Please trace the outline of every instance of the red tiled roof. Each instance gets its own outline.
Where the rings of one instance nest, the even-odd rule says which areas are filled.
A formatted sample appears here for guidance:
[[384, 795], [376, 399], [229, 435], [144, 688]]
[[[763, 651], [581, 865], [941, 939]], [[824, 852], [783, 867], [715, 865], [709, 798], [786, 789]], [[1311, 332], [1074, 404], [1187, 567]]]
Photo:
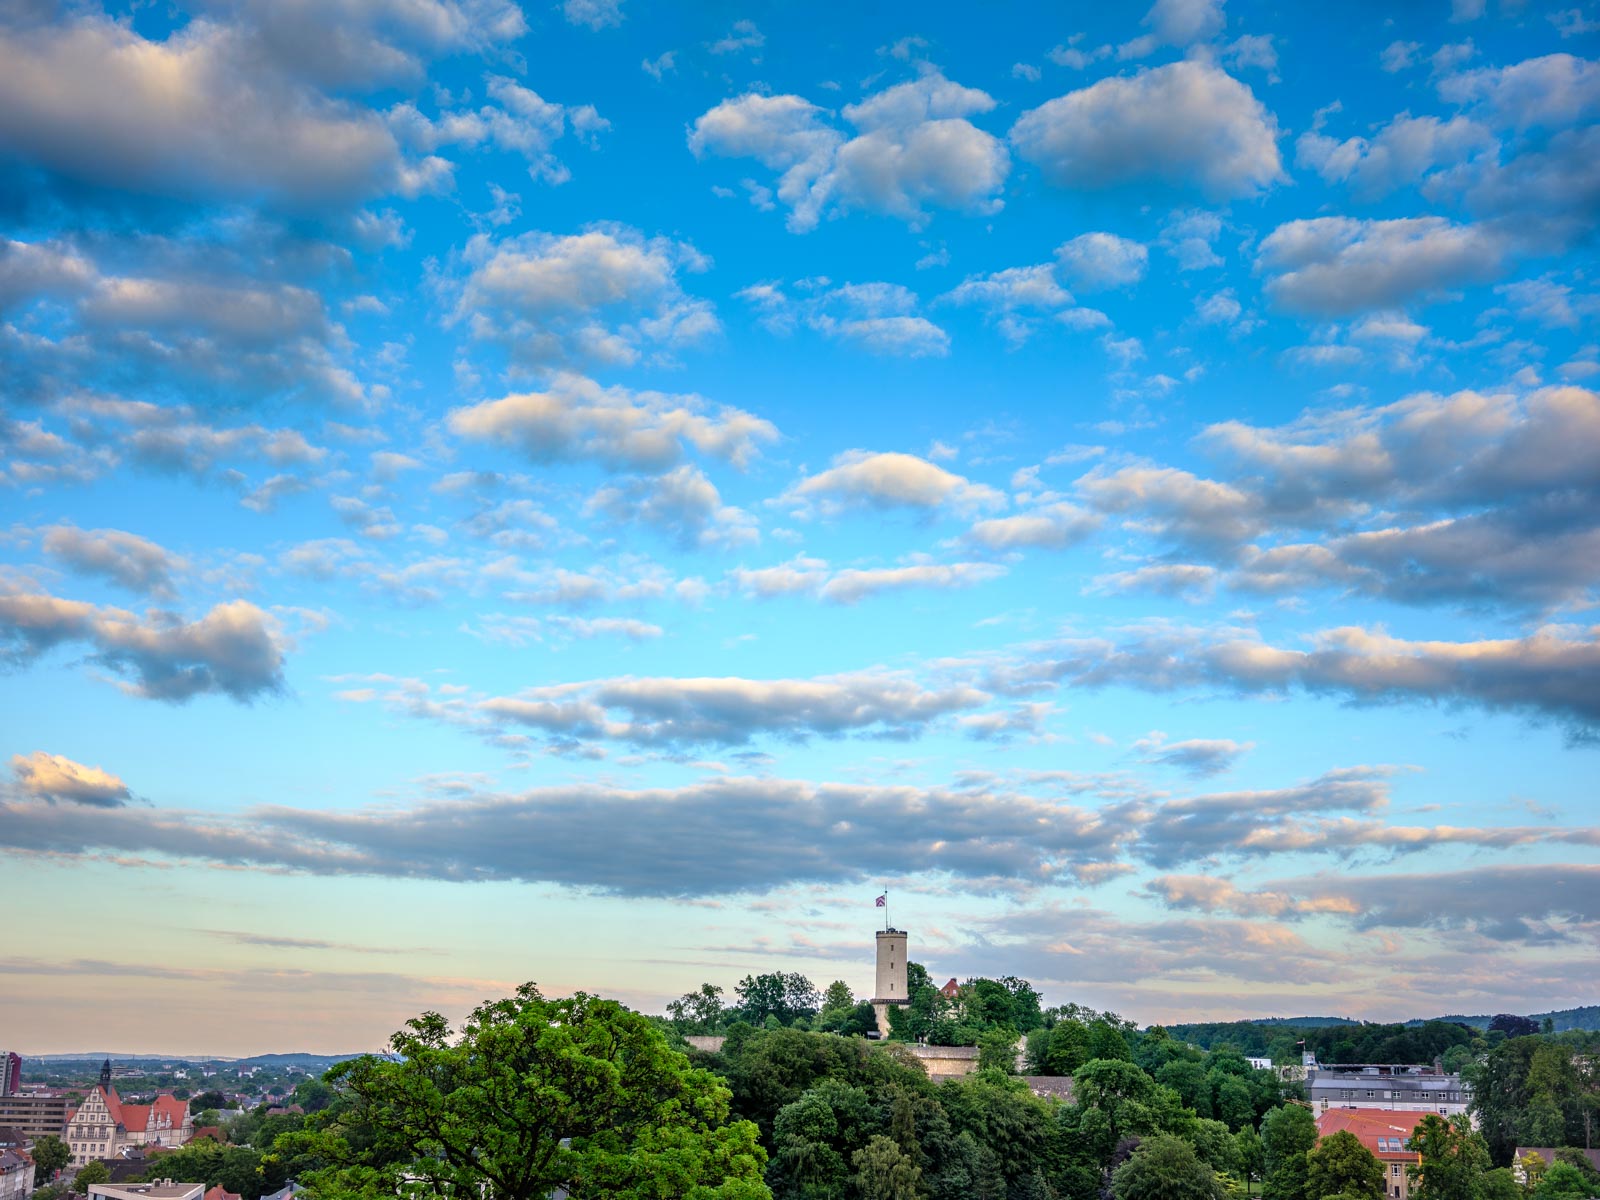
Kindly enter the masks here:
[[1317, 1118], [1319, 1140], [1341, 1131], [1347, 1131], [1355, 1135], [1369, 1151], [1383, 1161], [1413, 1163], [1421, 1160], [1415, 1151], [1386, 1149], [1379, 1140], [1398, 1139], [1402, 1142], [1410, 1138], [1423, 1114], [1412, 1114], [1379, 1110], [1330, 1108]]
[[220, 1184], [213, 1186], [205, 1192], [203, 1200], [241, 1200], [241, 1195], [226, 1191]]

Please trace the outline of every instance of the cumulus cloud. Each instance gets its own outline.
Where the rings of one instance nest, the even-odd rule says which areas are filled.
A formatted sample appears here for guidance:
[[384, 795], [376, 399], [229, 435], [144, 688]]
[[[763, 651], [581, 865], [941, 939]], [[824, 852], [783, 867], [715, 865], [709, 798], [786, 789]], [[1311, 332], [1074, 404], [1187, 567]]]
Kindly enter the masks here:
[[1039, 166], [1046, 179], [1061, 187], [1097, 188], [1150, 179], [1181, 186], [1193, 186], [1216, 198], [1254, 194], [1283, 179], [1275, 120], [1247, 86], [1213, 65], [1194, 60], [1143, 70], [1131, 77], [1113, 77], [1057, 98], [1022, 115], [1008, 135], [1019, 156]]
[[966, 540], [990, 550], [1003, 552], [1030, 548], [1063, 549], [1082, 542], [1100, 527], [1102, 520], [1098, 515], [1071, 503], [1060, 502], [1042, 506], [1035, 510], [1009, 517], [989, 518], [976, 522], [964, 536]]
[[[1582, 607], [1595, 601], [1595, 580], [1587, 567], [1600, 534], [1594, 517], [1600, 486], [1592, 461], [1600, 451], [1600, 398], [1586, 389], [1563, 385], [1528, 394], [1418, 393], [1390, 405], [1309, 415], [1276, 430], [1228, 420], [1206, 428], [1198, 443], [1228, 461], [1228, 478], [1206, 478], [1154, 463], [1097, 469], [1077, 480], [1078, 493], [1093, 510], [1123, 516], [1129, 529], [1166, 544], [1168, 553], [1156, 562], [1098, 578], [1097, 590], [1207, 591], [1223, 584], [1272, 595], [1326, 586], [1411, 603], [1497, 604], [1533, 608]], [[1408, 324], [1385, 318], [1386, 335], [1415, 337]], [[1172, 561], [1175, 550], [1191, 561]]]
[[142, 617], [125, 610], [58, 598], [45, 593], [0, 592], [0, 659], [25, 666], [56, 646], [80, 644], [91, 648], [95, 662], [129, 679], [124, 688], [141, 697], [181, 703], [203, 694], [220, 693], [243, 703], [284, 690], [284, 641], [274, 618], [247, 601], [237, 600], [215, 606], [199, 619], [188, 623], [171, 614], [154, 610]]
[[447, 425], [459, 437], [502, 444], [537, 462], [593, 461], [614, 469], [664, 473], [677, 465], [689, 449], [745, 467], [756, 457], [761, 444], [775, 440], [778, 432], [768, 421], [738, 409], [711, 405], [698, 396], [631, 391], [622, 387], [606, 387], [581, 376], [560, 372], [545, 392], [517, 393], [452, 411]]
[[80, 573], [103, 576], [130, 590], [158, 599], [171, 600], [176, 596], [173, 577], [187, 569], [187, 563], [155, 543], [126, 531], [107, 529], [85, 531], [70, 525], [56, 525], [45, 530], [42, 545], [44, 551]]
[[679, 282], [679, 271], [704, 271], [710, 263], [688, 243], [646, 236], [622, 225], [596, 225], [576, 235], [529, 233], [497, 241], [487, 234], [474, 235], [462, 255], [469, 269], [454, 307], [454, 320], [468, 322], [475, 338], [500, 342], [515, 362], [539, 368], [586, 361], [618, 365], [634, 364], [647, 351], [663, 354], [702, 341], [721, 330], [710, 303], [685, 295]]
[[1361, 627], [1339, 627], [1312, 634], [1309, 649], [1284, 648], [1238, 632], [1179, 629], [1147, 629], [1123, 640], [1085, 639], [1069, 642], [1031, 662], [1013, 664], [990, 674], [987, 687], [1023, 691], [1056, 685], [1079, 687], [1125, 686], [1159, 692], [1213, 688], [1245, 693], [1302, 691], [1361, 704], [1431, 703], [1509, 713], [1557, 722], [1576, 740], [1600, 738], [1600, 642], [1593, 631], [1548, 626], [1526, 636], [1472, 641], [1410, 640]]
[[1403, 187], [1421, 185], [1429, 172], [1456, 166], [1475, 155], [1498, 150], [1499, 142], [1487, 128], [1462, 115], [1443, 122], [1435, 116], [1412, 117], [1408, 112], [1395, 118], [1370, 139], [1354, 136], [1341, 141], [1314, 130], [1305, 132], [1296, 142], [1298, 164], [1316, 171], [1327, 183], [1348, 182], [1358, 198], [1374, 200]]
[[1145, 761], [1178, 769], [1193, 777], [1206, 777], [1230, 771], [1240, 758], [1254, 748], [1254, 743], [1225, 739], [1185, 739], [1172, 742], [1163, 732], [1155, 731], [1134, 743], [1134, 749]]
[[[184, 199], [265, 200], [294, 208], [315, 208], [393, 192], [411, 195], [447, 186], [451, 169], [441, 158], [408, 159], [380, 115], [295, 77], [281, 60], [258, 52], [259, 41], [247, 27], [196, 18], [162, 40], [147, 39], [107, 17], [84, 16], [66, 21], [12, 29], [0, 42], [0, 150], [74, 181]], [[334, 71], [350, 66], [350, 57], [337, 54]], [[312, 37], [303, 46], [329, 45]]]
[[824, 600], [850, 604], [884, 591], [915, 587], [947, 589], [973, 586], [1005, 575], [1004, 567], [986, 563], [957, 562], [953, 563], [926, 563], [884, 568], [847, 569], [836, 572], [822, 586], [819, 594]]
[[409, 148], [419, 152], [430, 152], [451, 146], [476, 147], [489, 146], [527, 159], [531, 177], [555, 185], [566, 183], [572, 171], [554, 154], [554, 145], [570, 131], [578, 140], [593, 146], [600, 134], [609, 130], [611, 125], [591, 104], [568, 106], [551, 102], [533, 90], [503, 76], [490, 75], [485, 87], [489, 102], [472, 109], [444, 109], [431, 118], [409, 101], [395, 106], [385, 116], [390, 127]]
[[513, 696], [484, 699], [476, 709], [490, 719], [560, 737], [617, 740], [641, 746], [740, 745], [761, 734], [793, 740], [851, 734], [902, 738], [915, 736], [940, 717], [981, 706], [989, 697], [974, 688], [959, 686], [929, 690], [903, 677], [884, 674], [861, 674], [811, 679], [760, 680], [737, 678], [624, 678], [530, 689]]
[[789, 228], [799, 233], [813, 229], [824, 215], [860, 210], [890, 214], [916, 226], [926, 222], [928, 206], [995, 212], [1010, 164], [1004, 144], [966, 119], [993, 110], [996, 101], [980, 90], [965, 88], [930, 70], [915, 81], [892, 86], [844, 108], [842, 116], [858, 131], [850, 137], [825, 119], [824, 111], [800, 96], [750, 94], [724, 101], [695, 120], [687, 141], [695, 156], [753, 158], [779, 174], [777, 196], [790, 209]]
[[1256, 264], [1269, 274], [1265, 288], [1274, 301], [1287, 308], [1320, 316], [1340, 316], [1375, 309], [1394, 308], [1462, 285], [1492, 279], [1499, 273], [1509, 248], [1503, 234], [1483, 225], [1457, 224], [1439, 216], [1367, 221], [1343, 216], [1295, 220], [1279, 226], [1261, 243]]
[[328, 319], [325, 304], [317, 291], [277, 278], [258, 278], [251, 254], [272, 252], [252, 244], [264, 231], [246, 229], [232, 246], [201, 236], [187, 240], [153, 237], [122, 243], [94, 234], [28, 243], [0, 238], [0, 312], [11, 307], [32, 320], [59, 321], [65, 308], [69, 338], [21, 340], [13, 348], [14, 389], [45, 399], [132, 381], [185, 400], [206, 391], [233, 401], [270, 395], [357, 407], [367, 399], [366, 390], [349, 368], [343, 331]]
[[818, 507], [825, 513], [862, 508], [890, 509], [897, 508], [932, 510], [947, 507], [959, 510], [1003, 508], [1006, 498], [994, 488], [974, 482], [916, 456], [897, 452], [875, 453], [854, 449], [836, 457], [832, 467], [802, 479], [785, 493], [784, 500], [803, 509]]
[[54, 804], [58, 802], [105, 808], [121, 807], [131, 799], [131, 791], [121, 779], [101, 768], [78, 763], [65, 756], [36, 751], [30, 754], [15, 754], [10, 761], [16, 780], [15, 789], [21, 796]]
[[786, 336], [801, 326], [876, 354], [895, 357], [942, 357], [949, 352], [949, 337], [945, 330], [917, 312], [918, 296], [902, 285], [879, 281], [832, 286], [827, 280], [798, 280], [791, 294], [781, 280], [750, 285], [736, 294], [755, 309], [763, 326], [775, 333]]
[[742, 509], [724, 504], [714, 484], [698, 468], [685, 464], [663, 475], [640, 477], [602, 488], [591, 497], [586, 508], [620, 524], [636, 524], [655, 529], [685, 546], [722, 547], [750, 544], [760, 539], [756, 520]]
[[1119, 46], [1117, 55], [1121, 60], [1146, 57], [1161, 46], [1186, 47], [1215, 38], [1225, 26], [1224, 0], [1156, 0], [1141, 22], [1152, 31]]
[[1004, 568], [994, 564], [971, 562], [917, 562], [905, 565], [874, 568], [833, 568], [824, 560], [801, 555], [788, 562], [769, 567], [753, 568], [739, 567], [730, 572], [730, 578], [744, 595], [764, 599], [787, 595], [807, 595], [832, 603], [852, 604], [883, 592], [920, 588], [949, 589], [975, 586], [1006, 574]]
[[1600, 63], [1564, 53], [1559, 53], [1525, 60], [1502, 68], [1481, 68], [1447, 75], [1438, 82], [1440, 97], [1457, 105], [1477, 105], [1487, 120], [1522, 131], [1537, 127], [1549, 129], [1567, 127], [1600, 114]]
[[1080, 235], [1058, 247], [1056, 254], [1064, 269], [1079, 289], [1089, 291], [1131, 286], [1143, 278], [1148, 260], [1148, 249], [1142, 244], [1106, 232], [1093, 232]]

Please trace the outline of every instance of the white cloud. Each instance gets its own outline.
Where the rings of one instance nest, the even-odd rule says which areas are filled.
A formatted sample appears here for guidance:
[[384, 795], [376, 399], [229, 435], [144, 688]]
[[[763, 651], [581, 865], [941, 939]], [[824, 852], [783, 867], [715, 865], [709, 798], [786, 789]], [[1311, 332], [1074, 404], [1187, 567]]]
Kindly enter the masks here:
[[789, 227], [799, 233], [814, 228], [824, 213], [862, 209], [896, 216], [917, 227], [927, 220], [927, 205], [992, 213], [1000, 208], [999, 196], [1009, 169], [1009, 158], [1001, 142], [966, 119], [994, 108], [996, 102], [984, 92], [956, 84], [931, 71], [913, 82], [895, 85], [843, 109], [843, 116], [859, 131], [851, 139], [824, 121], [822, 110], [799, 96], [750, 94], [723, 102], [696, 120], [688, 139], [695, 156], [752, 157], [780, 173], [777, 196], [791, 211]]
[[270, 201], [296, 208], [341, 204], [387, 193], [415, 194], [448, 186], [450, 166], [438, 158], [407, 159], [384, 122], [370, 110], [332, 97], [290, 75], [245, 30], [198, 18], [164, 40], [147, 40], [125, 25], [104, 18], [84, 17], [11, 31], [0, 42], [0, 147], [57, 173], [89, 183], [166, 196]]
[[502, 342], [515, 360], [539, 367], [586, 360], [631, 365], [650, 347], [665, 351], [702, 341], [721, 330], [710, 303], [685, 295], [678, 281], [679, 271], [704, 271], [710, 263], [689, 244], [665, 238], [645, 238], [639, 231], [620, 225], [598, 225], [571, 236], [532, 232], [497, 242], [486, 234], [475, 235], [463, 255], [470, 269], [455, 307], [454, 319], [468, 322], [475, 337]]
[[574, 25], [582, 25], [594, 30], [621, 25], [623, 19], [622, 0], [563, 0], [563, 15], [567, 22]]
[[1437, 84], [1441, 97], [1454, 104], [1479, 104], [1484, 119], [1521, 130], [1537, 127], [1560, 129], [1594, 117], [1600, 110], [1600, 62], [1561, 53], [1530, 59], [1502, 68], [1482, 68], [1446, 76]]
[[1487, 128], [1461, 115], [1444, 122], [1433, 116], [1416, 117], [1403, 113], [1381, 129], [1375, 138], [1352, 137], [1341, 142], [1314, 130], [1303, 134], [1297, 141], [1297, 165], [1315, 170], [1327, 182], [1349, 182], [1357, 195], [1371, 200], [1403, 187], [1421, 184], [1428, 171], [1455, 166], [1480, 153], [1493, 153], [1499, 144]]
[[1142, 280], [1148, 261], [1148, 249], [1140, 243], [1105, 232], [1092, 232], [1077, 236], [1057, 248], [1056, 256], [1076, 286], [1087, 291], [1130, 286]]
[[1152, 31], [1120, 46], [1117, 53], [1122, 60], [1145, 57], [1161, 46], [1187, 47], [1195, 43], [1212, 40], [1225, 26], [1224, 0], [1156, 0], [1141, 22]]
[[747, 50], [757, 50], [764, 46], [765, 38], [754, 22], [747, 19], [736, 20], [729, 33], [722, 38], [708, 45], [707, 49], [714, 55], [724, 55], [738, 53]]
[[60, 802], [106, 808], [123, 806], [131, 799], [130, 789], [119, 777], [98, 767], [86, 766], [64, 756], [37, 751], [27, 755], [17, 754], [12, 757], [11, 766], [17, 781], [16, 788], [25, 797], [50, 803]]
[[593, 495], [586, 506], [588, 512], [599, 513], [620, 524], [633, 524], [656, 529], [684, 546], [725, 547], [750, 544], [760, 540], [755, 519], [741, 509], [724, 504], [714, 484], [699, 469], [686, 464], [659, 476], [635, 478], [604, 487]]
[[1487, 280], [1499, 272], [1508, 247], [1502, 234], [1482, 225], [1458, 225], [1438, 216], [1378, 221], [1329, 216], [1282, 224], [1260, 244], [1257, 265], [1270, 273], [1265, 290], [1279, 305], [1300, 311], [1330, 316], [1398, 306], [1463, 284]]
[[46, 530], [42, 542], [43, 551], [81, 573], [104, 576], [133, 591], [159, 599], [172, 600], [176, 594], [173, 576], [187, 570], [188, 564], [156, 543], [128, 532], [114, 529], [82, 530], [70, 525], [55, 525]]
[[804, 507], [819, 503], [825, 511], [864, 507], [880, 509], [902, 507], [927, 510], [948, 506], [956, 509], [993, 508], [1003, 507], [1006, 498], [993, 488], [973, 482], [914, 455], [893, 452], [878, 453], [856, 450], [839, 455], [830, 468], [801, 480], [785, 493], [785, 500]]
[[1070, 503], [1061, 502], [1043, 506], [1030, 512], [1009, 517], [991, 518], [976, 522], [965, 536], [966, 540], [993, 551], [1009, 551], [1027, 548], [1063, 549], [1083, 541], [1101, 525], [1101, 517]]
[[1149, 178], [1194, 187], [1216, 197], [1252, 195], [1283, 179], [1275, 119], [1244, 84], [1205, 62], [1187, 61], [1141, 71], [1130, 77], [1113, 77], [1050, 101], [1024, 114], [1011, 129], [1010, 139], [1021, 157], [1037, 164], [1049, 182], [1066, 188], [1107, 187]]
[[775, 440], [778, 432], [769, 422], [736, 408], [711, 406], [699, 396], [630, 391], [621, 387], [607, 388], [583, 376], [558, 374], [546, 392], [514, 394], [452, 411], [447, 423], [459, 437], [501, 443], [536, 461], [595, 461], [612, 468], [663, 472], [677, 465], [688, 448], [744, 466], [756, 456], [760, 444]]

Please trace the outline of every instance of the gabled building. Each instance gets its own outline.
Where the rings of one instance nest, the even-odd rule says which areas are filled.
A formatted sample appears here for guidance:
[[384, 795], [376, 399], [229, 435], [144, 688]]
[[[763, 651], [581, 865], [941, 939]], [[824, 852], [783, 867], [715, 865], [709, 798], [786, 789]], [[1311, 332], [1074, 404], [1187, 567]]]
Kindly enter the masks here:
[[1383, 1166], [1385, 1195], [1392, 1200], [1408, 1200], [1411, 1186], [1408, 1167], [1420, 1163], [1420, 1154], [1405, 1148], [1420, 1118], [1401, 1113], [1347, 1108], [1331, 1108], [1317, 1116], [1318, 1140], [1345, 1130], [1355, 1135]]
[[127, 1104], [121, 1100], [112, 1084], [109, 1060], [102, 1069], [100, 1083], [68, 1117], [65, 1136], [71, 1152], [72, 1166], [80, 1166], [92, 1161], [116, 1157], [129, 1147], [141, 1146], [179, 1147], [190, 1141], [193, 1135], [193, 1123], [187, 1102], [165, 1093], [157, 1095], [150, 1104]]
[[32, 1194], [35, 1185], [36, 1165], [30, 1156], [23, 1150], [0, 1150], [0, 1200], [24, 1200]]

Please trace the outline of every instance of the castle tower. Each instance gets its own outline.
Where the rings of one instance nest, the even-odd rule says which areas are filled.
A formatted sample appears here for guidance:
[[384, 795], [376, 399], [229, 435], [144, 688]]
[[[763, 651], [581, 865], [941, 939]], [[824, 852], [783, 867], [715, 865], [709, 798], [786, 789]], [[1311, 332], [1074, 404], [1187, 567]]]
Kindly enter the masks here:
[[100, 1088], [109, 1090], [112, 1079], [112, 1066], [108, 1057], [103, 1064], [100, 1075]]
[[896, 929], [887, 929], [876, 932], [877, 951], [876, 964], [875, 994], [871, 1002], [876, 1015], [880, 1035], [887, 1037], [889, 1032], [888, 1010], [890, 1006], [902, 1006], [909, 1003], [907, 976], [907, 956], [908, 936], [906, 932]]

